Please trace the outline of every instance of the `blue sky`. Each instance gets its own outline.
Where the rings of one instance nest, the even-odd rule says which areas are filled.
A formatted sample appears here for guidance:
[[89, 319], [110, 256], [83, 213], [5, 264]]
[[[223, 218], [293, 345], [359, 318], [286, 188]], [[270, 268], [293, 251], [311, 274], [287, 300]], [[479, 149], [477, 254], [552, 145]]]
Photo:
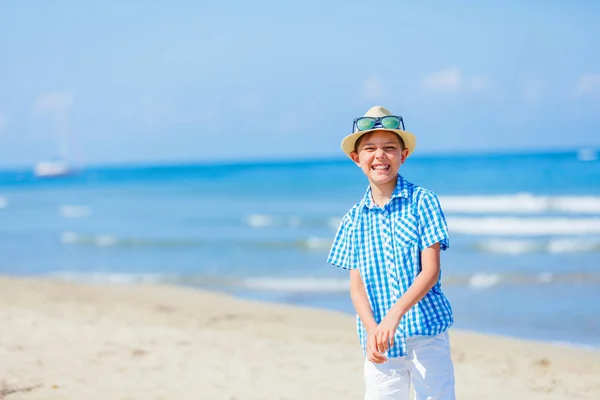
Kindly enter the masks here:
[[59, 135], [68, 137], [68, 155], [74, 162], [88, 164], [229, 160], [233, 159], [343, 157], [338, 143], [350, 130], [353, 118], [362, 115], [371, 105], [382, 105], [404, 117], [408, 129], [418, 136], [417, 153], [492, 151], [496, 152], [600, 146], [600, 23], [600, 3], [592, 1], [530, 1], [526, 2], [428, 1], [224, 1], [207, 3], [195, 1], [48, 1], [27, 2], [5, 0], [0, 2], [0, 166], [25, 166], [59, 155]]

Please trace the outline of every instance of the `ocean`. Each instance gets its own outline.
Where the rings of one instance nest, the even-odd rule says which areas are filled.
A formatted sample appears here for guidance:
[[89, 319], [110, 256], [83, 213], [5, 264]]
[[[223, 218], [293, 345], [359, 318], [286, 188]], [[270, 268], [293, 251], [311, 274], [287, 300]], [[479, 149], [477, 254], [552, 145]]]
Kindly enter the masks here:
[[[341, 216], [364, 195], [368, 181], [350, 160], [336, 158], [332, 160], [253, 162], [110, 167], [91, 167], [65, 178], [37, 179], [30, 170], [0, 170], [0, 274], [17, 276], [39, 276], [76, 281], [115, 284], [138, 282], [162, 282], [221, 291], [244, 297], [354, 313], [348, 292], [348, 273], [325, 263], [328, 251]], [[600, 160], [574, 151], [557, 153], [411, 156], [400, 172], [407, 180], [434, 191], [439, 196], [450, 230], [450, 249], [442, 254], [443, 289], [453, 305], [457, 328], [540, 340], [600, 347]]]

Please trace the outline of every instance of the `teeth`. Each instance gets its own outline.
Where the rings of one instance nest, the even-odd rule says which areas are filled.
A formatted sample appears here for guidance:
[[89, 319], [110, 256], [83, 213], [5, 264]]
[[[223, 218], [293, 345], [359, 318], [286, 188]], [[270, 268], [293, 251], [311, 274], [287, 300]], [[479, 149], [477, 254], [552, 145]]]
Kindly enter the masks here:
[[388, 166], [374, 166], [373, 169], [376, 170], [386, 170], [390, 167]]

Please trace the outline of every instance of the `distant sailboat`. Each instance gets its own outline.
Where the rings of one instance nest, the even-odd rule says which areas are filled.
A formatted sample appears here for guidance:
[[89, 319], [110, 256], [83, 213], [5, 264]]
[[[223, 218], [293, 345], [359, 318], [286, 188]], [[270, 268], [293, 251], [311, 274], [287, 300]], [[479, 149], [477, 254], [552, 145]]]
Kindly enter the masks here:
[[65, 176], [71, 174], [72, 170], [66, 162], [58, 161], [41, 161], [35, 164], [34, 171], [35, 175], [42, 178], [47, 177], [54, 177]]
[[34, 171], [35, 176], [42, 178], [62, 177], [72, 174], [74, 171], [67, 160], [69, 151], [66, 135], [64, 131], [59, 134], [59, 157], [55, 160], [44, 160], [35, 164]]
[[69, 123], [69, 113], [74, 101], [72, 93], [64, 92], [49, 93], [36, 99], [34, 106], [35, 112], [41, 115], [49, 116], [52, 123], [54, 123], [58, 153], [56, 158], [46, 159], [39, 160], [33, 167], [33, 173], [38, 177], [43, 178], [60, 177], [72, 174], [76, 172], [73, 166], [71, 156], [70, 140], [73, 139], [70, 134]]

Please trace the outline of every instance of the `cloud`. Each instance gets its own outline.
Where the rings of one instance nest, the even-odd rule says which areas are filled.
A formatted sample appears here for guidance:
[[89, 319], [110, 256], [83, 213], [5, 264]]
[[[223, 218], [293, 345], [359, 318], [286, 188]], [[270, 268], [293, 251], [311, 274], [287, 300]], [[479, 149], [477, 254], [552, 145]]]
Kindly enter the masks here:
[[433, 91], [438, 91], [459, 92], [463, 84], [463, 77], [461, 72], [458, 68], [454, 67], [446, 70], [426, 75], [421, 81], [422, 88]]
[[40, 96], [35, 100], [33, 108], [36, 113], [46, 113], [58, 117], [64, 117], [65, 114], [69, 112], [74, 103], [74, 95], [71, 93], [61, 93], [55, 92]]
[[466, 76], [456, 67], [452, 67], [445, 70], [429, 74], [422, 78], [420, 83], [422, 88], [427, 91], [438, 92], [445, 92], [456, 93], [464, 90], [472, 92], [482, 92], [489, 88], [490, 84], [490, 80], [486, 77], [482, 75]]
[[537, 104], [541, 100], [543, 95], [546, 88], [546, 84], [540, 79], [535, 78], [533, 79], [529, 79], [524, 82], [522, 90], [522, 98], [525, 103], [531, 105]]
[[1, 111], [0, 112], [0, 132], [2, 132], [6, 129], [7, 123], [8, 118], [6, 114]]
[[579, 95], [584, 95], [598, 91], [600, 92], [600, 73], [593, 74], [587, 74], [580, 77], [576, 85], [576, 93]]
[[378, 99], [384, 96], [386, 91], [383, 82], [379, 78], [375, 77], [368, 77], [363, 84], [362, 93], [365, 98], [371, 100]]

